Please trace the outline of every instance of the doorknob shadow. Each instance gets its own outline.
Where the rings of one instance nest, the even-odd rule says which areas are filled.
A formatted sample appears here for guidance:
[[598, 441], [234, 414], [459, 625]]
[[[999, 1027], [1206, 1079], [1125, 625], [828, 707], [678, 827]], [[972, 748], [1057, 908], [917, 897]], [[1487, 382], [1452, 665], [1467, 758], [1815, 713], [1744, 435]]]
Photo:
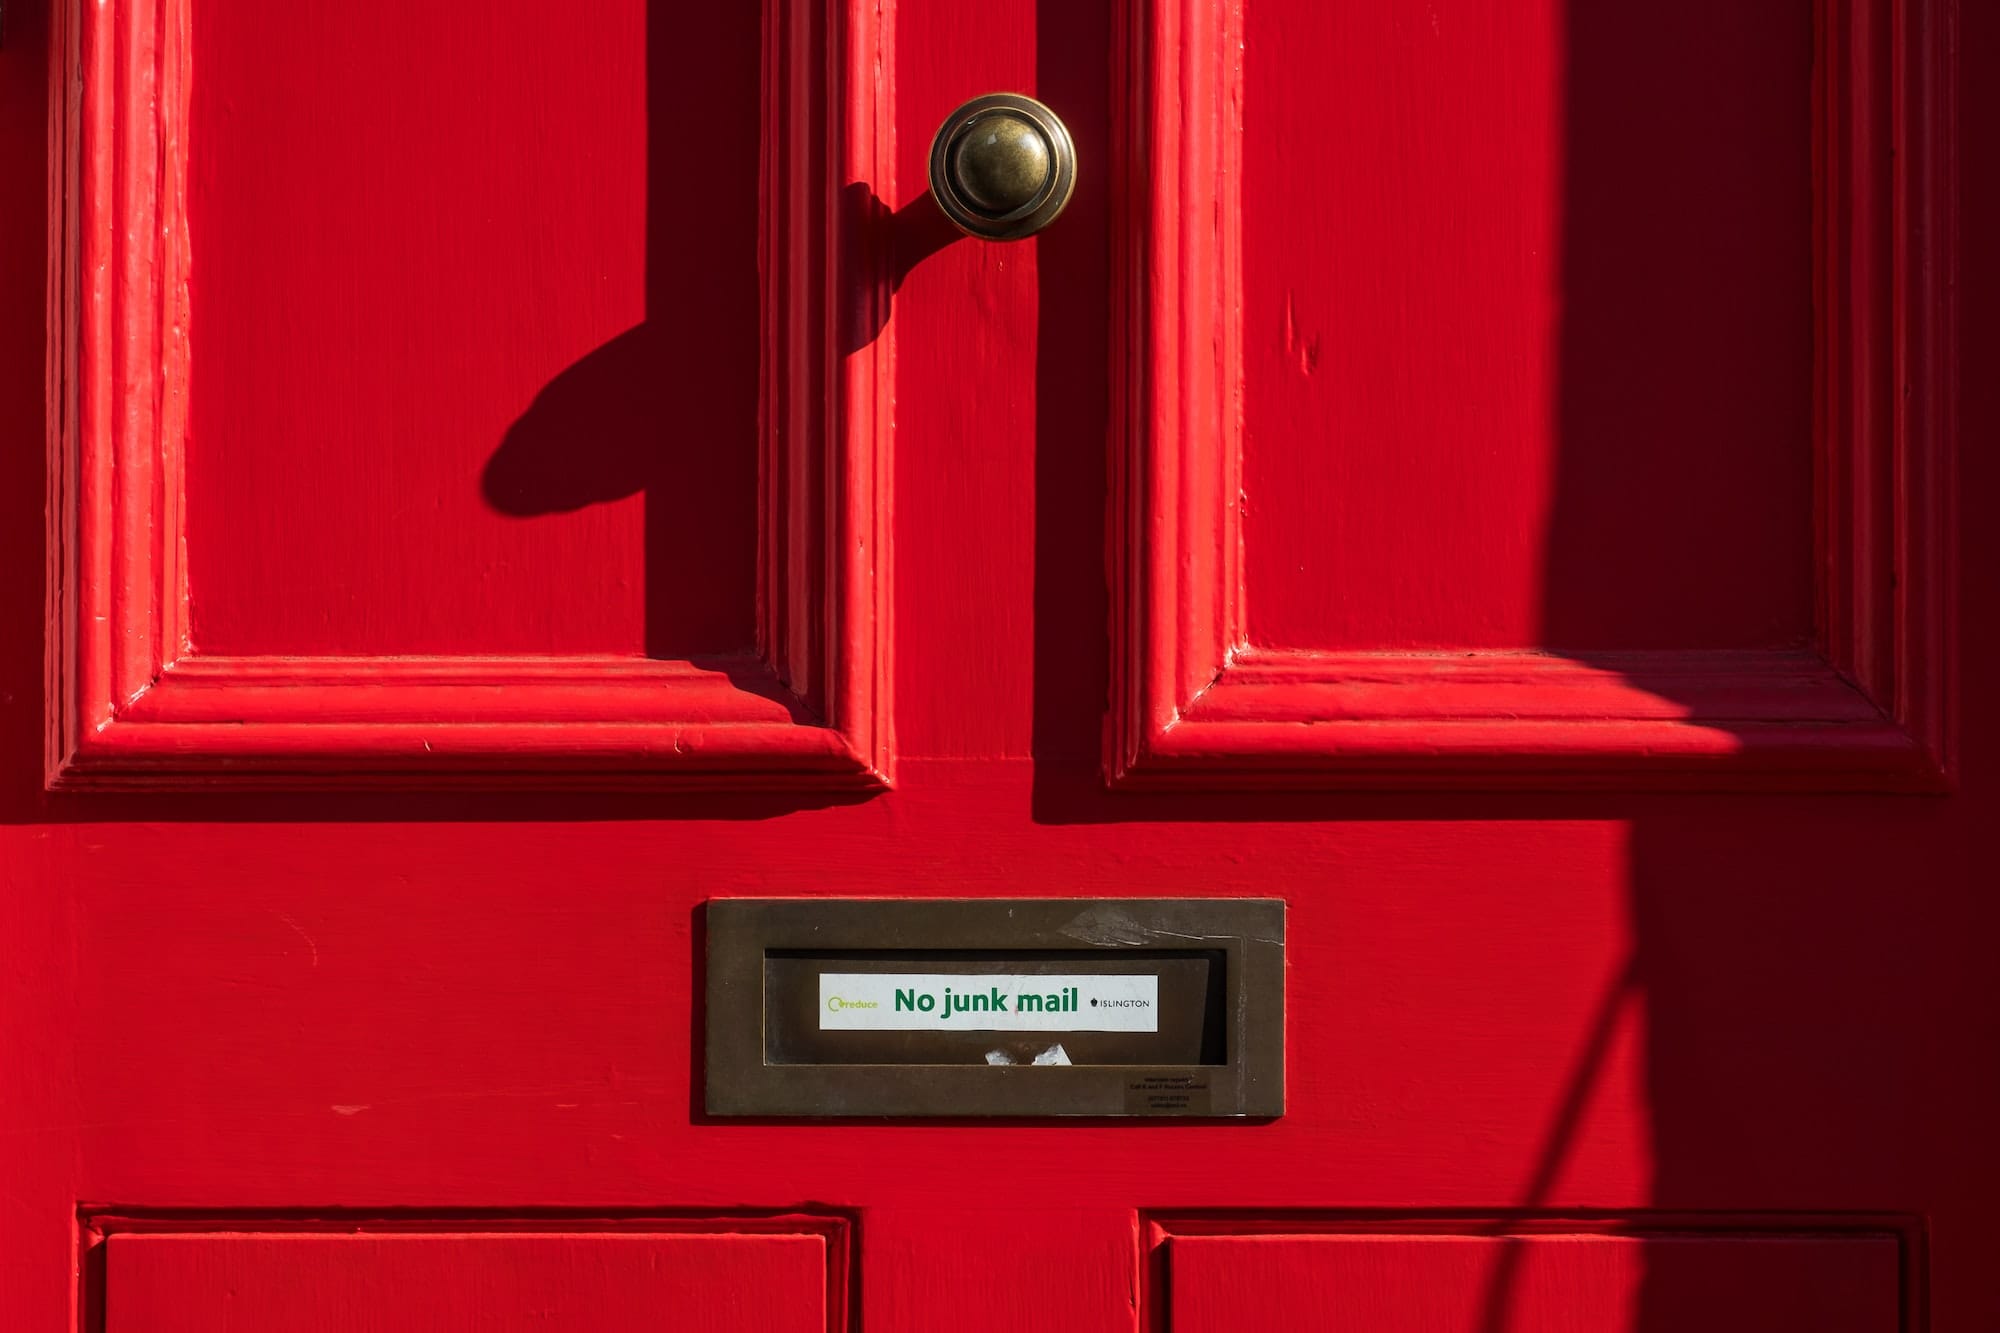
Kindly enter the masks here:
[[[670, 319], [654, 315], [588, 353], [551, 379], [507, 431], [483, 468], [480, 484], [485, 503], [501, 514], [527, 519], [645, 496], [645, 652], [660, 659], [749, 649], [754, 601], [756, 458], [755, 254], [747, 270], [679, 274]], [[869, 300], [865, 276], [851, 285], [850, 317], [842, 321], [841, 353], [852, 353], [881, 336], [896, 288], [916, 265], [961, 237], [926, 193], [893, 212], [862, 182], [842, 191], [843, 222], [856, 252], [889, 256], [889, 300]], [[751, 337], [740, 336], [741, 312], [751, 312]]]
[[634, 421], [665, 423], [675, 395], [665, 368], [671, 364], [659, 333], [650, 323], [641, 323], [591, 352], [552, 379], [508, 430], [485, 466], [481, 479], [482, 495], [495, 511], [519, 518], [564, 512], [632, 496], [660, 481], [667, 470], [661, 438], [630, 430]]
[[[714, 87], [757, 88], [760, 34], [757, 8], [727, 5], [689, 9], [647, 5], [643, 321], [582, 356], [545, 383], [499, 441], [478, 479], [484, 500], [498, 513], [529, 521], [642, 495], [644, 508], [641, 568], [603, 570], [604, 581], [642, 579], [642, 652], [661, 659], [748, 652], [754, 640], [759, 287], [757, 254], [759, 131], [750, 90], [743, 95], [751, 115], [716, 114]], [[604, 281], [590, 255], [551, 256], [547, 273], [579, 285]], [[679, 77], [688, 49], [702, 50], [721, 84]], [[702, 182], [698, 200], [689, 198], [690, 181]]]
[[[839, 197], [840, 225], [848, 244], [843, 258], [854, 278], [842, 286], [848, 305], [840, 324], [839, 353], [849, 355], [871, 345], [881, 334], [892, 311], [895, 296], [910, 273], [925, 260], [964, 237], [942, 212], [927, 192], [919, 193], [899, 208], [891, 209], [866, 182], [849, 182]], [[866, 264], [854, 261], [856, 256], [881, 256], [880, 263], [887, 271], [877, 276], [866, 271]]]
[[[482, 470], [481, 491], [490, 508], [518, 519], [563, 513], [644, 493], [644, 651], [649, 657], [668, 658], [747, 651], [752, 640], [755, 560], [755, 384], [688, 328], [649, 319], [590, 352], [550, 380], [508, 430]], [[688, 309], [688, 326], [707, 323], [705, 303]]]
[[[891, 229], [892, 287], [899, 289], [907, 276], [923, 261], [955, 242], [968, 239], [950, 221], [928, 193], [920, 193], [889, 215], [888, 224]], [[877, 208], [883, 207], [870, 192], [869, 197]]]

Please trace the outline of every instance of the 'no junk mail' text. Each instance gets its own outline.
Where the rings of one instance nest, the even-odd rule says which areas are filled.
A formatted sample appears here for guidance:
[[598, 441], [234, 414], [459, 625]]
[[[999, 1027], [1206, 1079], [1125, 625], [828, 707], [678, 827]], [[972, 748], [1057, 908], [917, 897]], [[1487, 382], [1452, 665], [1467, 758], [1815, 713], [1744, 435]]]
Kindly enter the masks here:
[[1096, 1032], [1153, 1032], [1158, 1030], [1158, 977], [1154, 975], [876, 974], [822, 973], [819, 978], [819, 1025], [822, 1030], [916, 1031], [921, 1030]]

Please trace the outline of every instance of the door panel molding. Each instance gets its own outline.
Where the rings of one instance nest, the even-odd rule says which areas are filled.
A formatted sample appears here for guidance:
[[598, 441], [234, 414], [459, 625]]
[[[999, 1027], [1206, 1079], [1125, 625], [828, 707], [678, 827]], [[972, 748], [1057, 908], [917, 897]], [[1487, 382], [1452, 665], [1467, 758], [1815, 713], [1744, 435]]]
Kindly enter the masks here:
[[1671, 651], [1572, 658], [1532, 653], [1329, 653], [1260, 649], [1247, 643], [1242, 549], [1241, 0], [1126, 0], [1116, 49], [1133, 53], [1119, 72], [1114, 236], [1113, 653], [1105, 771], [1113, 787], [1532, 788], [1938, 790], [1951, 782], [1952, 527], [1950, 387], [1953, 370], [1953, 0], [1816, 0], [1815, 197], [1817, 610], [1812, 652]]
[[[584, 1284], [604, 1292], [602, 1257], [590, 1258], [593, 1241], [653, 1242], [670, 1253], [678, 1242], [713, 1246], [716, 1259], [759, 1258], [758, 1240], [792, 1243], [784, 1258], [797, 1261], [797, 1242], [809, 1242], [824, 1268], [824, 1287], [814, 1327], [840, 1333], [858, 1322], [857, 1237], [854, 1217], [834, 1212], [588, 1212], [565, 1209], [394, 1211], [335, 1209], [279, 1212], [84, 1207], [76, 1216], [77, 1298], [82, 1328], [105, 1328], [114, 1251], [132, 1241], [165, 1241], [179, 1246], [164, 1271], [184, 1270], [188, 1287], [214, 1289], [218, 1272], [256, 1280], [265, 1299], [297, 1280], [299, 1269], [284, 1265], [290, 1241], [318, 1278], [352, 1278], [343, 1295], [365, 1302], [396, 1294], [378, 1264], [384, 1242], [425, 1241], [457, 1249], [451, 1262], [477, 1271], [477, 1250], [507, 1241], [582, 1255], [581, 1269], [597, 1279]], [[314, 1301], [323, 1303], [327, 1293], [315, 1287]]]
[[843, 193], [855, 181], [890, 197], [892, 104], [876, 68], [887, 63], [888, 17], [867, 0], [765, 0], [762, 100], [764, 118], [757, 652], [726, 658], [665, 661], [612, 657], [204, 657], [189, 640], [183, 470], [191, 355], [198, 359], [200, 308], [190, 290], [187, 203], [189, 0], [61, 5], [57, 53], [69, 97], [57, 124], [56, 224], [62, 242], [54, 282], [50, 535], [48, 785], [60, 788], [500, 786], [881, 788], [890, 782], [887, 526], [892, 355], [885, 240]]
[[1213, 1326], [1220, 1291], [1230, 1327], [1295, 1326], [1298, 1310], [1337, 1311], [1370, 1327], [1382, 1327], [1383, 1291], [1414, 1326], [1490, 1324], [1494, 1312], [1533, 1327], [1534, 1304], [1556, 1305], [1583, 1326], [1621, 1326], [1638, 1312], [1618, 1309], [1620, 1294], [1663, 1320], [1671, 1310], [1714, 1325], [1769, 1326], [1760, 1296], [1794, 1317], [1833, 1313], [1852, 1328], [1924, 1328], [1929, 1306], [1927, 1238], [1921, 1219], [1909, 1215], [1655, 1212], [1401, 1214], [1373, 1211], [1141, 1216], [1141, 1330]]

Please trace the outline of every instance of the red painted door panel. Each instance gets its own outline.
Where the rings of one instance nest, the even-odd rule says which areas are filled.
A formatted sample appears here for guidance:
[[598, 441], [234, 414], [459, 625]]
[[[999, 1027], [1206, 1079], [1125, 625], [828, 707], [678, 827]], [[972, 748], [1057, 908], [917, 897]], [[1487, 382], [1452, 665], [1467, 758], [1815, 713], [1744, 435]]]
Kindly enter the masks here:
[[[1961, 0], [718, 0], [714, 2], [6, 0], [0, 94], [0, 1330], [666, 1328], [1087, 1333], [1283, 1329], [1964, 1332], [2000, 1327], [1994, 894], [1993, 535], [2000, 289], [1979, 241], [2000, 231], [2000, 11]], [[1252, 1123], [728, 1120], [703, 1113], [704, 904], [721, 896], [1282, 897], [1287, 907], [1285, 1115]], [[930, 135], [951, 107], [998, 89], [1034, 94], [1064, 116], [1080, 155], [1075, 199], [1045, 234], [1011, 246], [957, 237], [925, 195]]]
[[440, 1234], [116, 1235], [105, 1243], [104, 1333], [333, 1333], [364, 1329], [381, 1333], [518, 1328], [563, 1333], [632, 1333], [669, 1328], [695, 1333], [826, 1333], [826, 1246], [818, 1236], [596, 1234]]
[[1205, 1236], [1176, 1238], [1170, 1245], [1172, 1327], [1178, 1333], [1262, 1333], [1309, 1328], [1397, 1333], [1470, 1333], [1494, 1330], [1561, 1330], [1565, 1333], [1622, 1333], [1635, 1329], [1754, 1333], [1774, 1329], [1810, 1329], [1822, 1333], [1893, 1333], [1904, 1327], [1900, 1264], [1895, 1238], [1761, 1238], [1552, 1235]]
[[1812, 192], [1813, 6], [1706, 0], [1608, 11], [1550, 0], [1441, 7], [1264, 0], [1243, 6], [1245, 51], [1314, 50], [1313, 61], [1245, 60], [1242, 165], [1243, 482], [1248, 641], [1259, 647], [1332, 650], [1772, 648], [1802, 645], [1812, 633]]
[[[650, 653], [661, 658], [744, 650], [753, 640], [757, 391], [758, 19], [756, 5], [706, 5], [649, 27], [644, 0], [595, 4], [588, 22], [552, 23], [533, 5], [191, 6], [187, 229], [195, 248], [196, 379], [189, 396], [186, 526], [193, 644], [212, 654]], [[670, 43], [704, 51], [699, 79], [648, 81], [649, 66], [673, 62]], [[671, 188], [670, 171], [703, 180], [704, 206], [686, 210], [648, 196]], [[704, 123], [701, 135], [648, 134], [686, 117]]]

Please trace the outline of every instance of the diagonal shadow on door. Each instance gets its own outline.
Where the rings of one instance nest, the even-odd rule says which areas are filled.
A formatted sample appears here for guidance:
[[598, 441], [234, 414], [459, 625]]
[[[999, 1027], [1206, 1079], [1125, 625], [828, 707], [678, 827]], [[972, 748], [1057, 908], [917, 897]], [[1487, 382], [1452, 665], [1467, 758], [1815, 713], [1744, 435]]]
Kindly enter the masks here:
[[[643, 645], [646, 656], [662, 659], [749, 652], [755, 608], [758, 385], [759, 14], [757, 5], [652, 6], [647, 11], [645, 320], [578, 359], [543, 387], [499, 443], [480, 478], [487, 504], [502, 513], [528, 519], [643, 495]], [[728, 73], [701, 80], [671, 78], [676, 53], [693, 49]], [[549, 264], [588, 274], [589, 261], [551, 255]], [[741, 91], [740, 107], [714, 105], [717, 87]]]
[[[1618, 660], [1588, 650], [1607, 618], [1633, 623], [1620, 598], [1670, 607], [1748, 579], [1791, 590], [1792, 619], [1755, 647], [1800, 647], [1811, 638], [1814, 347], [1812, 117], [1815, 8], [1837, 23], [1845, 6], [1744, 7], [1729, 0], [1696, 0], [1638, 17], [1625, 6], [1565, 3], [1562, 234], [1553, 499], [1544, 536], [1543, 643], [1609, 668]], [[1632, 1019], [1641, 1033], [1644, 1105], [1650, 1121], [1651, 1207], [1663, 1211], [1856, 1210], [1914, 1196], [1978, 1203], [1992, 1176], [1955, 1159], [1950, 1145], [1979, 1140], [1948, 1091], [1949, 1063], [1923, 1057], [1930, 988], [1912, 977], [1951, 955], [1969, 878], [1952, 861], [1965, 824], [1949, 802], [1889, 795], [1694, 795], [1625, 797], [1630, 958], [1586, 1032]], [[1606, 1046], [1584, 1037], [1520, 1207], [1568, 1205], [1559, 1177], [1588, 1148], [1590, 1128], [1576, 1107], [1609, 1073]], [[1715, 1321], [1671, 1253], [1659, 1251], [1641, 1276], [1628, 1323], [1633, 1333], [1674, 1333]], [[1482, 1333], [1506, 1333], [1516, 1273], [1505, 1261], [1494, 1276]], [[1627, 677], [1721, 732], [1737, 725], [1657, 679]], [[1679, 555], [1667, 560], [1618, 529], [1636, 518]], [[1716, 442], [1748, 438], [1763, 461], [1730, 457]], [[1661, 470], [1689, 472], [1706, 482], [1695, 488]]]
[[[756, 571], [759, 411], [760, 5], [685, 6], [656, 0], [647, 9], [646, 254], [643, 321], [580, 358], [544, 385], [499, 442], [480, 477], [483, 495], [493, 510], [525, 520], [643, 496], [643, 653], [656, 659], [741, 655], [753, 652]], [[958, 236], [922, 193], [893, 214], [864, 182], [847, 183], [841, 201], [846, 226], [889, 229], [894, 285], [917, 263]], [[692, 80], [680, 76], [689, 49], [732, 68], [726, 77]], [[716, 106], [713, 89], [720, 86], [743, 92], [738, 106]], [[853, 329], [843, 320], [848, 342], [873, 340], [881, 328]]]
[[[1925, 1055], [1922, 1034], [1939, 1031], [1936, 988], [1911, 982], [1916, 959], [1951, 961], [1990, 932], [1991, 906], [1965, 902], [1967, 822], [1946, 803], [1905, 797], [1601, 792], [1554, 794], [1105, 793], [1097, 745], [1107, 685], [1101, 592], [1082, 573], [1100, 568], [1106, 535], [1101, 387], [1105, 299], [1088, 254], [1106, 224], [1094, 215], [1040, 240], [1033, 816], [1043, 824], [1230, 822], [1246, 826], [1230, 884], [1254, 883], [1260, 825], [1386, 823], [1434, 826], [1436, 845], [1449, 845], [1452, 825], [1580, 820], [1623, 830], [1626, 937], [1607, 946], [1565, 1059], [1531, 1071], [1544, 1107], [1518, 1144], [1522, 1174], [1485, 1210], [1501, 1234], [1525, 1219], [1577, 1214], [1598, 1205], [1585, 1161], [1619, 1142], [1592, 1109], [1635, 1048], [1649, 1179], [1641, 1215], [1748, 1215], [1810, 1204], [1832, 1212], [1931, 1197], [1976, 1218], [1994, 1173], [1952, 1159], [1953, 1146], [1979, 1141], [1974, 1097], [1953, 1093], [1952, 1062]], [[1542, 536], [1541, 647], [1612, 671], [1631, 658], [1597, 651], [1607, 622], [1645, 636], [1647, 598], [1687, 599], [1719, 581], [1762, 576], [1809, 599], [1809, 575], [1774, 562], [1811, 557], [1811, 6], [1776, 12], [1707, 0], [1658, 11], [1570, 0], [1555, 8], [1562, 46], [1560, 325], [1555, 337], [1551, 502]], [[1109, 49], [1097, 6], [1040, 0], [1039, 96], [1099, 125]], [[1734, 476], [1732, 460], [1706, 457], [1775, 401], [1777, 484], [1799, 486], [1782, 514], [1760, 511], [1755, 489], [1695, 491], [1703, 512], [1660, 513], [1661, 495], [1691, 493], [1684, 476], [1662, 487], [1649, 468]], [[1686, 1274], [1663, 1260], [1640, 1274], [1620, 1333], [1675, 1333], [1714, 1322]], [[1521, 1333], [1521, 1247], [1506, 1247], [1462, 1333]], [[1633, 540], [1633, 518], [1689, 550], [1687, 570]], [[1727, 733], [1738, 719], [1706, 716], [1662, 679], [1631, 682]], [[1797, 647], [1812, 621], [1803, 602], [1766, 644], [1721, 646]], [[1282, 885], [1337, 908], [1344, 889], [1331, 865], [1324, 881]], [[1763, 176], [1771, 146], [1737, 142], [1744, 124], [1781, 138], [1779, 178]], [[1533, 893], [1534, 886], [1493, 881], [1477, 893]], [[1776, 275], [1759, 268], [1776, 253], [1792, 266]]]

